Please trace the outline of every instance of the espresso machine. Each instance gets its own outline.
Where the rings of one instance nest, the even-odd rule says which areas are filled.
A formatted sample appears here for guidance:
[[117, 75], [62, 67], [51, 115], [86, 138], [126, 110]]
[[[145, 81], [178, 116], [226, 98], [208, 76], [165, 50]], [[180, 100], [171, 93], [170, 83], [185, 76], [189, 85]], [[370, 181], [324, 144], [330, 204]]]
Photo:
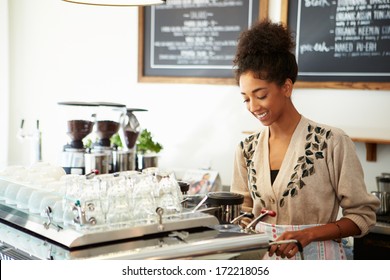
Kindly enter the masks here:
[[97, 102], [96, 105], [97, 105], [95, 117], [95, 127], [94, 131], [96, 135], [97, 139], [92, 145], [91, 149], [85, 155], [86, 167], [87, 171], [96, 170], [101, 174], [104, 174], [116, 172], [116, 165], [114, 162], [116, 152], [111, 142], [111, 137], [120, 131], [122, 120], [126, 114], [126, 106], [122, 104], [105, 102]]
[[67, 174], [76, 174], [81, 175], [85, 174], [85, 161], [86, 147], [84, 146], [83, 139], [92, 132], [94, 124], [95, 113], [97, 108], [97, 105], [93, 103], [79, 102], [60, 102], [58, 103], [64, 111], [62, 115], [64, 116], [66, 125], [66, 133], [70, 140], [67, 144], [63, 146], [63, 150], [61, 155], [60, 164], [64, 169]]

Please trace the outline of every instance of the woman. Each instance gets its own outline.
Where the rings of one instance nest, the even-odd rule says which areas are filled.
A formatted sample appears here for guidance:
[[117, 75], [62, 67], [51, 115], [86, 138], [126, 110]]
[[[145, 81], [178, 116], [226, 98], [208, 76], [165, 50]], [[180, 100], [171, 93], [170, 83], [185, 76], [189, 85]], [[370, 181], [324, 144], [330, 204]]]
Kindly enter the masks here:
[[[245, 195], [243, 210], [253, 212], [257, 217], [263, 208], [277, 212], [275, 217], [268, 216], [256, 226], [256, 230], [266, 232], [272, 241], [295, 240], [300, 243], [287, 243], [279, 245], [271, 245], [267, 258], [299, 258], [298, 244], [302, 244], [305, 259], [344, 259], [345, 255], [340, 241], [342, 237], [354, 236], [358, 237], [366, 234], [376, 221], [375, 211], [379, 205], [379, 201], [366, 190], [362, 167], [356, 154], [353, 142], [342, 130], [312, 121], [301, 115], [293, 105], [291, 98], [294, 83], [297, 77], [298, 67], [292, 51], [294, 47], [292, 36], [286, 28], [279, 24], [264, 21], [256, 24], [240, 36], [234, 63], [236, 67], [236, 78], [245, 104], [250, 113], [265, 126], [264, 130], [250, 136], [240, 143], [236, 153], [231, 191]], [[342, 210], [341, 218], [337, 220], [340, 206]]]

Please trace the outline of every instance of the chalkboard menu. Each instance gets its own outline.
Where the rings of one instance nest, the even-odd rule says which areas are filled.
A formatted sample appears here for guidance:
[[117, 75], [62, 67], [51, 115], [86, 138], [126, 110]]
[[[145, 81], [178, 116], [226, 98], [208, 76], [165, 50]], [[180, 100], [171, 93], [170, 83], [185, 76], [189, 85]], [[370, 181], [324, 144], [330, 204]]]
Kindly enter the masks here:
[[195, 82], [196, 78], [209, 79], [229, 79], [233, 80], [233, 60], [239, 34], [244, 30], [248, 28], [258, 19], [262, 1], [256, 0], [192, 0], [172, 0], [163, 5], [145, 7], [140, 10], [141, 25], [140, 50], [142, 61], [139, 66], [139, 73], [140, 81], [144, 81], [148, 77], [158, 77], [157, 81], [162, 81], [164, 77], [173, 78], [166, 81], [179, 81], [178, 78], [190, 78]]
[[299, 0], [297, 1], [288, 1], [288, 18], [287, 23], [290, 29], [294, 32], [296, 41], [296, 56], [299, 67], [298, 81], [309, 82], [324, 82], [369, 83], [384, 83], [385, 87], [390, 87], [390, 0]]

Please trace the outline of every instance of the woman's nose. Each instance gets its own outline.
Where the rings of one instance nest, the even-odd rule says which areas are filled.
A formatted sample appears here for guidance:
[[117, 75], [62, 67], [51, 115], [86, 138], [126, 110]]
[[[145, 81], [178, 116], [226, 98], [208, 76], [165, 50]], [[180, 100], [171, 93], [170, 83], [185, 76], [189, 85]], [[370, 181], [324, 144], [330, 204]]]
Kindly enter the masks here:
[[260, 109], [260, 105], [258, 104], [259, 103], [253, 100], [249, 100], [251, 101], [248, 101], [247, 106], [248, 110], [252, 113], [253, 113]]

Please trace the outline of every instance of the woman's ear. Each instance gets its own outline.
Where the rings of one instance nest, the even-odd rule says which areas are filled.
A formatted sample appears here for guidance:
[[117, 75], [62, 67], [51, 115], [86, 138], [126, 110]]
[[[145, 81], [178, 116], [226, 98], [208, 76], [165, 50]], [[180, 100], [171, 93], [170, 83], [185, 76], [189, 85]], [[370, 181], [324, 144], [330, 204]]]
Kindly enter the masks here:
[[293, 84], [291, 79], [286, 79], [286, 80], [282, 87], [283, 89], [284, 95], [289, 98], [290, 98], [292, 94]]

